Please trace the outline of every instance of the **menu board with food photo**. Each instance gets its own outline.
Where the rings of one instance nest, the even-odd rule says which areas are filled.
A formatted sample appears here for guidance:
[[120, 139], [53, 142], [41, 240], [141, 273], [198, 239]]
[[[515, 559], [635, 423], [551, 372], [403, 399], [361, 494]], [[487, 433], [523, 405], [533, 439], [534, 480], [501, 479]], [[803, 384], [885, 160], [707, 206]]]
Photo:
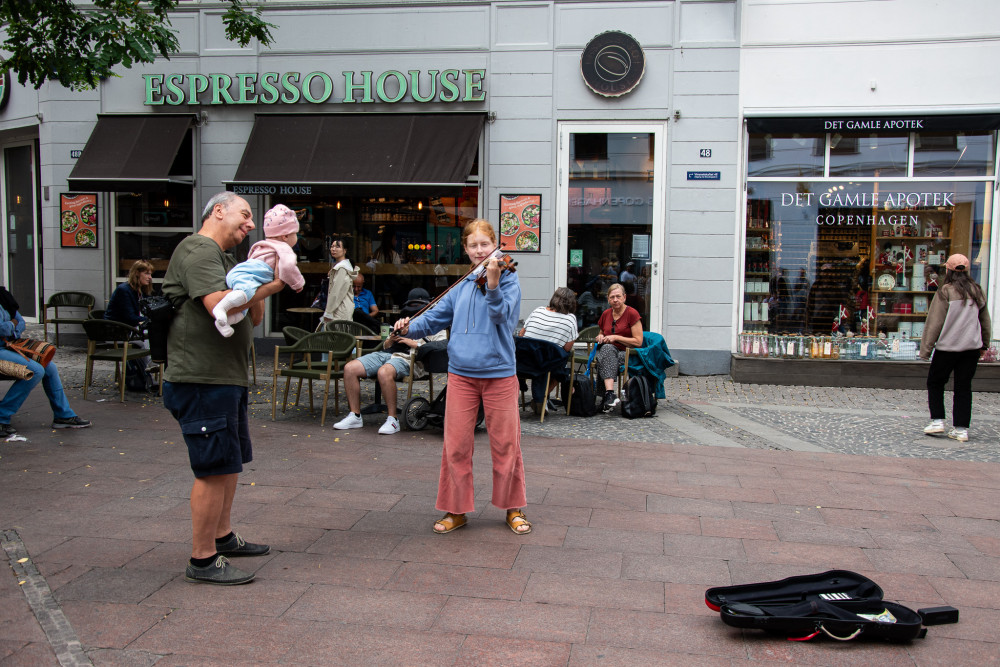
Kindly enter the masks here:
[[540, 235], [541, 195], [500, 195], [500, 249], [504, 251], [540, 252]]
[[98, 239], [97, 234], [97, 194], [60, 194], [61, 247], [70, 247], [96, 248]]

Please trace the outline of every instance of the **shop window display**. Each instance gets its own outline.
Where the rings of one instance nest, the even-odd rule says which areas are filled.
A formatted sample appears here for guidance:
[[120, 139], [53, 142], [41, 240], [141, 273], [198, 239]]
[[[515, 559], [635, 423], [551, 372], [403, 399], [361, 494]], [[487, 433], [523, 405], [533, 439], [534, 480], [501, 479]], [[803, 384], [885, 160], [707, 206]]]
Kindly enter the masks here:
[[[990, 227], [993, 180], [908, 179], [917, 162], [903, 163], [903, 177], [882, 177], [882, 170], [896, 176], [900, 171], [899, 159], [908, 153], [899, 136], [875, 137], [865, 134], [829, 150], [829, 170], [853, 174], [871, 171], [872, 177], [803, 179], [748, 179], [744, 263], [744, 289], [739, 353], [752, 356], [857, 359], [914, 359], [930, 300], [943, 278], [945, 258], [956, 251], [972, 258], [971, 276], [985, 287], [989, 273]], [[983, 158], [984, 143], [994, 151], [992, 135], [975, 150], [967, 149], [969, 171], [979, 170], [979, 176], [991, 176]], [[938, 133], [927, 143], [943, 153], [946, 142]], [[966, 166], [952, 162], [946, 171], [965, 173]], [[921, 135], [916, 132], [905, 139], [909, 143]], [[884, 148], [872, 152], [872, 141]], [[853, 167], [849, 160], [852, 154], [858, 158]]]

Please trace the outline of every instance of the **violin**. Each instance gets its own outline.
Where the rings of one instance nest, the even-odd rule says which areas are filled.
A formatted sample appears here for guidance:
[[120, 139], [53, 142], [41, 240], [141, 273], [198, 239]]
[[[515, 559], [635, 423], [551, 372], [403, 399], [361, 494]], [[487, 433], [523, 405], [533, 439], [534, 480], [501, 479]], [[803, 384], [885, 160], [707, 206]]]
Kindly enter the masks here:
[[496, 258], [502, 275], [503, 271], [516, 272], [517, 263], [509, 254], [501, 253], [498, 248], [477, 267], [481, 270], [475, 280], [475, 284], [481, 288], [485, 288], [487, 281], [486, 271], [485, 268], [490, 259]]

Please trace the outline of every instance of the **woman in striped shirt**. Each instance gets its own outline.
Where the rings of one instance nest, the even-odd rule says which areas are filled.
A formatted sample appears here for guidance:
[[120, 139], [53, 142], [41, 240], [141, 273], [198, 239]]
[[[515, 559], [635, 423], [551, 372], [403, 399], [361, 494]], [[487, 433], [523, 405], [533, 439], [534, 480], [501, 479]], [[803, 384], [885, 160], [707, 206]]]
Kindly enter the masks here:
[[[578, 336], [577, 322], [575, 314], [576, 306], [576, 294], [567, 287], [559, 287], [554, 291], [548, 306], [536, 308], [529, 316], [519, 334], [524, 337], [547, 341], [559, 346], [568, 351], [572, 349], [573, 343]], [[547, 388], [537, 381], [532, 381], [532, 403], [536, 412], [540, 410], [541, 402], [547, 399], [557, 384], [554, 379]], [[550, 402], [545, 408], [550, 411], [558, 408]]]

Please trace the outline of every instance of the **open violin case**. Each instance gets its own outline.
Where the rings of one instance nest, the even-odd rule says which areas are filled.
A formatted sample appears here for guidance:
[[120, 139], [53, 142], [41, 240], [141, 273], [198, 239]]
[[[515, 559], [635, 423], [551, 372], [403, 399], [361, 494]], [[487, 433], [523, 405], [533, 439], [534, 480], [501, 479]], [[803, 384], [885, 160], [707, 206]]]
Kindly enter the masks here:
[[719, 611], [723, 622], [732, 627], [757, 629], [786, 636], [789, 640], [804, 641], [823, 635], [842, 641], [869, 639], [902, 642], [924, 637], [926, 630], [923, 626], [958, 621], [958, 610], [948, 607], [914, 611], [902, 605], [884, 600], [882, 589], [870, 579], [854, 572], [842, 570], [832, 570], [818, 574], [791, 577], [777, 581], [711, 588], [706, 591], [706, 604], [715, 611]]

